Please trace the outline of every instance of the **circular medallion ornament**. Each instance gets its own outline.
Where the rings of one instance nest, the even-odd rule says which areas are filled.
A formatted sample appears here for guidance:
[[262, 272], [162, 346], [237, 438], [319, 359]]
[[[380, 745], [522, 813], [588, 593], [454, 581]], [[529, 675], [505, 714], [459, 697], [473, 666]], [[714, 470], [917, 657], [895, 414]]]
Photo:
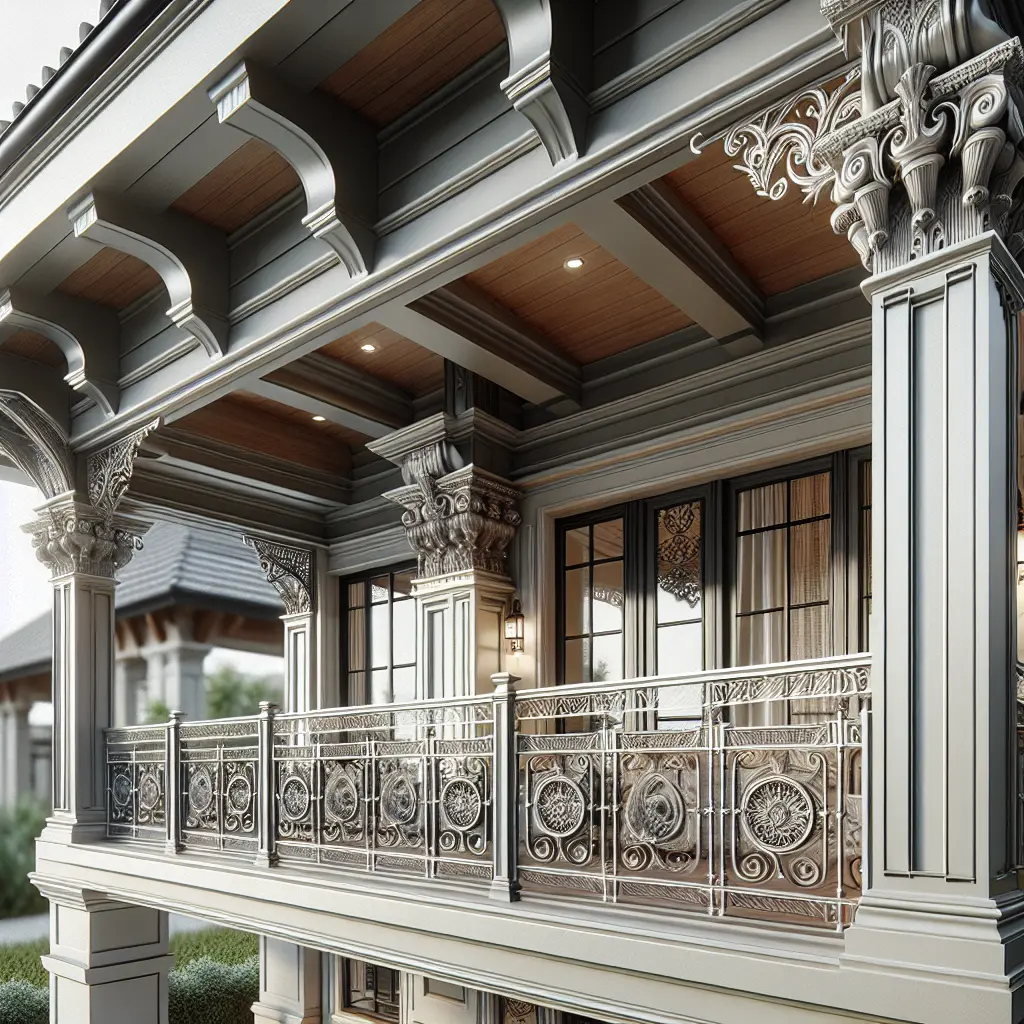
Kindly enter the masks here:
[[632, 786], [626, 801], [625, 816], [628, 827], [639, 841], [655, 845], [664, 844], [676, 838], [684, 828], [686, 809], [683, 799], [677, 787], [662, 773], [651, 771], [640, 777]]
[[358, 794], [354, 783], [348, 776], [341, 772], [336, 772], [329, 780], [326, 786], [324, 796], [324, 803], [326, 816], [329, 821], [342, 824], [352, 821], [357, 815], [359, 808]]
[[447, 820], [454, 829], [460, 832], [468, 831], [478, 823], [482, 810], [482, 800], [476, 786], [467, 778], [454, 778], [443, 787], [441, 795], [441, 805]]
[[308, 810], [310, 802], [309, 790], [304, 780], [297, 776], [291, 776], [283, 784], [280, 793], [280, 801], [282, 813], [287, 820], [296, 821], [304, 817]]
[[213, 784], [208, 769], [200, 768], [195, 771], [189, 785], [189, 797], [190, 807], [193, 812], [200, 814], [204, 813], [211, 807], [213, 800]]
[[233, 812], [242, 813], [249, 809], [252, 793], [252, 789], [248, 779], [241, 775], [237, 775], [228, 783], [226, 794], [229, 807]]
[[398, 770], [388, 775], [380, 790], [380, 806], [383, 818], [391, 825], [404, 826], [413, 823], [418, 811], [418, 799], [413, 785], [405, 774]]
[[741, 818], [747, 832], [755, 844], [770, 853], [783, 854], [796, 850], [808, 839], [814, 824], [814, 808], [811, 796], [803, 786], [788, 777], [774, 775], [762, 780], [751, 787], [744, 797]]
[[131, 800], [132, 794], [132, 785], [130, 777], [127, 773], [122, 772], [115, 775], [111, 788], [112, 798], [116, 807], [123, 808], [128, 806]]
[[160, 801], [161, 791], [159, 783], [153, 772], [148, 771], [143, 774], [139, 784], [139, 802], [142, 809], [146, 811], [153, 811]]
[[556, 837], [570, 836], [580, 828], [583, 822], [585, 813], [585, 799], [582, 791], [576, 783], [564, 776], [554, 776], [546, 779], [537, 786], [534, 796], [535, 811], [539, 824], [549, 834]]

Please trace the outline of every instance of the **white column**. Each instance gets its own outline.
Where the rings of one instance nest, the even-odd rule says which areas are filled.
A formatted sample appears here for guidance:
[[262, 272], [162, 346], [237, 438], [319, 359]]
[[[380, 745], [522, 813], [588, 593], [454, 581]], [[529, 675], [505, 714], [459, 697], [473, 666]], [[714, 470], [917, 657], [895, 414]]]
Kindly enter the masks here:
[[0, 705], [0, 807], [12, 808], [22, 799], [34, 794], [34, 781], [32, 777], [31, 748], [31, 738], [28, 720], [29, 706], [28, 702], [7, 700]]
[[146, 686], [147, 674], [147, 663], [145, 659], [136, 655], [129, 656], [117, 656], [115, 663], [115, 702], [114, 725], [118, 727], [139, 724], [144, 717], [146, 699], [142, 689]]
[[[246, 543], [256, 551], [268, 580], [279, 593], [284, 604], [285, 712], [303, 712], [337, 704], [339, 690], [338, 645], [339, 617], [336, 579], [327, 574], [327, 551], [294, 547], [256, 537], [245, 537]], [[318, 951], [261, 935], [260, 942], [260, 995], [253, 1008], [254, 1024], [320, 1024], [323, 955]]]
[[53, 813], [43, 834], [48, 841], [72, 842], [102, 837], [105, 827], [104, 730], [112, 724], [114, 696], [114, 572], [132, 557], [146, 525], [62, 496], [37, 509], [41, 518], [24, 529], [32, 534], [39, 559], [51, 570], [54, 597], [53, 716]]
[[168, 974], [174, 962], [168, 947], [168, 915], [164, 912], [103, 900], [87, 892], [63, 886], [41, 885], [41, 890], [50, 902], [50, 952], [41, 959], [50, 976], [50, 1024], [168, 1024], [167, 1005]]
[[186, 640], [172, 640], [162, 647], [162, 699], [169, 710], [180, 710], [187, 719], [192, 721], [204, 719], [206, 711], [205, 679], [203, 669], [204, 662], [212, 647]]

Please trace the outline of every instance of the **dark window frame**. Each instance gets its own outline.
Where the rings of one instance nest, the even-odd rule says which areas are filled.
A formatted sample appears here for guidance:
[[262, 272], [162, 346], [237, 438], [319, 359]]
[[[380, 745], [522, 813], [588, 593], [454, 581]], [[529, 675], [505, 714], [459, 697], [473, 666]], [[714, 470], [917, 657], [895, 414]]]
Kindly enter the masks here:
[[[341, 998], [341, 1007], [346, 1013], [359, 1016], [369, 1020], [385, 1022], [383, 1024], [398, 1024], [401, 1017], [401, 975], [398, 971], [370, 962], [347, 957], [342, 957], [340, 966]], [[372, 976], [374, 980], [372, 992], [372, 1008], [357, 1005], [352, 995], [351, 966], [357, 963], [362, 963], [368, 977]], [[385, 973], [391, 983], [391, 990], [394, 996], [394, 1000], [383, 1000], [379, 998], [380, 987], [375, 981]], [[358, 1002], [366, 1002], [365, 996]]]

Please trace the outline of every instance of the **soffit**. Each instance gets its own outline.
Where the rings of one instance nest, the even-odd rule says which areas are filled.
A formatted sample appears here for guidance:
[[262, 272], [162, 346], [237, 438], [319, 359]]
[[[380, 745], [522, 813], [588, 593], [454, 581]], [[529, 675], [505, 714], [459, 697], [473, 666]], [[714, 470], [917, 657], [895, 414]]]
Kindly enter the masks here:
[[229, 234], [237, 230], [298, 187], [301, 183], [294, 169], [276, 150], [260, 140], [250, 139], [177, 199], [173, 205], [174, 209]]
[[390, 124], [463, 72], [505, 40], [504, 28], [492, 0], [423, 0], [321, 83], [320, 88], [380, 127]]
[[331, 422], [315, 423], [309, 414], [247, 392], [236, 392], [174, 422], [175, 429], [208, 438], [232, 446], [317, 470], [345, 474], [350, 466], [350, 445], [361, 445], [367, 438]]
[[0, 350], [53, 367], [64, 367], [66, 363], [65, 357], [56, 344], [42, 335], [29, 330], [22, 329], [14, 332], [0, 343]]
[[[572, 223], [550, 233], [469, 275], [464, 279], [526, 323], [579, 363], [587, 364], [688, 327], [692, 320]], [[572, 271], [565, 268], [565, 261], [572, 257], [583, 258], [582, 268]]]
[[746, 175], [735, 168], [736, 159], [727, 156], [722, 145], [716, 144], [702, 155], [663, 179], [719, 238], [765, 296], [773, 296], [859, 264], [856, 252], [844, 237], [836, 236], [831, 227], [832, 206], [824, 196], [817, 206], [803, 202], [803, 193], [791, 184], [782, 199], [774, 201], [757, 194]]
[[[441, 356], [422, 347], [404, 336], [377, 323], [371, 323], [331, 343], [320, 350], [322, 354], [338, 361], [367, 372], [416, 396], [427, 394], [443, 386], [444, 378], [444, 364]], [[375, 352], [364, 352], [360, 346], [374, 344]]]
[[156, 271], [137, 258], [105, 246], [86, 262], [69, 275], [56, 289], [61, 292], [120, 311], [126, 308], [162, 283]]

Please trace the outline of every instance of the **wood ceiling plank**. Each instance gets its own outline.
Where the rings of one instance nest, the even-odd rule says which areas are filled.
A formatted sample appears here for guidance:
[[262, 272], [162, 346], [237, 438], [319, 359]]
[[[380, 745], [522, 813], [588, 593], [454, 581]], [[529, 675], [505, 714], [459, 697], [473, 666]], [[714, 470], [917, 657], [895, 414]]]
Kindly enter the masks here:
[[[372, 374], [417, 396], [429, 393], [443, 386], [444, 372], [442, 357], [379, 323], [371, 323], [331, 343], [319, 350], [322, 354]], [[362, 352], [361, 346], [367, 343], [373, 343], [378, 349], [373, 353]]]
[[66, 367], [66, 359], [57, 345], [48, 338], [31, 330], [22, 329], [14, 332], [0, 344], [0, 350], [56, 368]]
[[58, 291], [120, 311], [162, 284], [158, 273], [136, 257], [105, 247], [84, 264], [69, 275], [58, 287]]
[[320, 88], [381, 127], [393, 122], [506, 40], [499, 15], [491, 0], [423, 0], [320, 84]]

